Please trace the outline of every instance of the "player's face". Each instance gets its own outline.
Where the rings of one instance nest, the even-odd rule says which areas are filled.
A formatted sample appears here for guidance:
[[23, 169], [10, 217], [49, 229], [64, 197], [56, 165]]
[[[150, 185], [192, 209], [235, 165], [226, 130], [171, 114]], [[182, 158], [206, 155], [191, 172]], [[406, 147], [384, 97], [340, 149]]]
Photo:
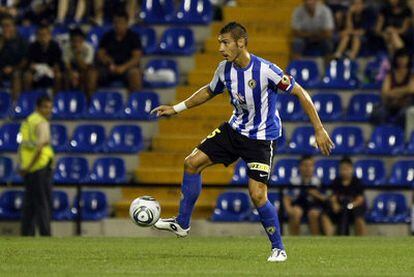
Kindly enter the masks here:
[[314, 160], [312, 159], [309, 159], [302, 161], [299, 168], [301, 176], [306, 178], [310, 178], [313, 176], [314, 168]]
[[51, 101], [44, 101], [38, 108], [38, 112], [43, 116], [46, 118], [50, 118], [52, 114], [52, 110], [53, 106]]
[[352, 178], [353, 174], [353, 169], [352, 165], [347, 163], [343, 163], [342, 165], [341, 163], [339, 170], [339, 174], [341, 178], [346, 179], [348, 180]]
[[224, 34], [220, 34], [218, 38], [219, 44], [219, 50], [222, 55], [227, 61], [231, 61], [232, 62], [238, 57], [240, 50], [235, 40], [231, 35], [230, 33], [226, 33]]

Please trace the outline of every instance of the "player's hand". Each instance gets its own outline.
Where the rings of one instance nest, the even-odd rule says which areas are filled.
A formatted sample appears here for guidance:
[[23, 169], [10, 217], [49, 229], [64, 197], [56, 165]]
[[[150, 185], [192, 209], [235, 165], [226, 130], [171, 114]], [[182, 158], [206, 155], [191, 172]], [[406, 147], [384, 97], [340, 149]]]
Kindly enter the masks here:
[[166, 116], [175, 115], [176, 113], [172, 106], [165, 105], [161, 105], [153, 109], [150, 113], [151, 114], [157, 113], [156, 114], [157, 117]]
[[315, 130], [315, 137], [317, 146], [322, 153], [322, 154], [327, 156], [330, 155], [331, 152], [334, 147], [334, 144], [328, 134], [324, 128], [320, 128], [320, 129]]

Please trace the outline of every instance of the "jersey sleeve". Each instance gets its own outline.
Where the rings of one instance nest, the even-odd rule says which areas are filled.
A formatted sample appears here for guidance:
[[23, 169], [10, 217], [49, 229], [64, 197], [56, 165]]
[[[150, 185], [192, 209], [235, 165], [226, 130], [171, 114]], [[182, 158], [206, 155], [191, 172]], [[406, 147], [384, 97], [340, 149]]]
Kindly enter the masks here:
[[217, 68], [214, 74], [213, 78], [209, 84], [209, 89], [211, 93], [215, 95], [219, 94], [223, 92], [225, 87], [224, 80], [224, 74], [225, 62], [221, 62]]
[[291, 76], [283, 73], [283, 72], [280, 68], [273, 64], [270, 64], [268, 69], [267, 70], [267, 76], [270, 87], [271, 86], [274, 88], [290, 93], [292, 90], [295, 84], [295, 79]]

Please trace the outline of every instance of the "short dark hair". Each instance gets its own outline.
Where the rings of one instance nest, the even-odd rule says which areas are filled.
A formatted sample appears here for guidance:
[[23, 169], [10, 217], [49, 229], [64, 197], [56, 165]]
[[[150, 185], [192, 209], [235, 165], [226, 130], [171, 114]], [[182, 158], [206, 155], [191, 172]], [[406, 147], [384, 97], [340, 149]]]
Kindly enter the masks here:
[[40, 107], [44, 104], [42, 103], [48, 102], [52, 102], [52, 100], [50, 96], [46, 94], [42, 94], [44, 95], [39, 96], [36, 101], [36, 107]]
[[237, 22], [231, 22], [227, 24], [221, 29], [219, 34], [231, 33], [231, 35], [233, 38], [233, 39], [237, 41], [238, 39], [243, 38], [245, 39], [245, 43], [247, 46], [248, 38], [247, 31], [245, 27], [239, 23]]
[[313, 157], [310, 155], [304, 155], [301, 157], [299, 162], [301, 163], [307, 160], [313, 160]]
[[126, 11], [122, 10], [117, 10], [119, 11], [116, 11], [113, 17], [115, 19], [116, 17], [121, 18], [123, 18], [127, 20], [128, 22], [129, 18], [129, 17]]
[[347, 156], [343, 156], [341, 160], [340, 161], [340, 165], [344, 164], [348, 164], [352, 166], [353, 164], [352, 160]]
[[43, 30], [45, 29], [49, 31], [51, 30], [50, 27], [51, 26], [45, 23], [41, 24], [40, 24], [37, 29], [37, 32], [41, 31], [39, 30]]
[[392, 58], [392, 67], [395, 68], [397, 67], [397, 62], [400, 57], [408, 56], [409, 60], [407, 67], [408, 68], [411, 70], [413, 63], [413, 59], [409, 51], [405, 48], [400, 48], [402, 49], [398, 49], [394, 54]]
[[72, 38], [78, 36], [84, 38], [85, 38], [85, 33], [79, 28], [73, 28], [75, 29], [71, 29], [69, 33], [70, 34], [70, 38]]

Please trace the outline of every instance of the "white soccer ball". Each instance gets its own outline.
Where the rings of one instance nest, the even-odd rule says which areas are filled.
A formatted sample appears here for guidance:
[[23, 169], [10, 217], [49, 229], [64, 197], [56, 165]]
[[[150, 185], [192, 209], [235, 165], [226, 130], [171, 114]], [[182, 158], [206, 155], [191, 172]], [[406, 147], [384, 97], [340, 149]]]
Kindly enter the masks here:
[[130, 217], [135, 224], [142, 227], [147, 227], [151, 226], [156, 223], [159, 219], [161, 210], [159, 202], [153, 197], [149, 196], [144, 196], [136, 198], [131, 204], [129, 211]]

